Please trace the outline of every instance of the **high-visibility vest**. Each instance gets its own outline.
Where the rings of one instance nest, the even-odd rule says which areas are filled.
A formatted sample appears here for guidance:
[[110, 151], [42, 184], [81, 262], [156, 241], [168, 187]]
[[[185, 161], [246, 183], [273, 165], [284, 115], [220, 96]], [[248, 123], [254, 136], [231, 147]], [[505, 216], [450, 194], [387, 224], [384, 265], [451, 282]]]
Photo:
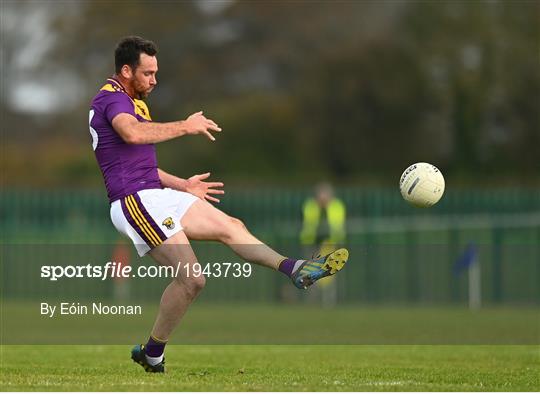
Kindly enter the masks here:
[[[328, 204], [326, 208], [326, 218], [329, 229], [329, 238], [323, 241], [335, 245], [345, 242], [345, 231], [346, 209], [344, 203], [337, 198], [333, 198]], [[317, 232], [320, 222], [322, 209], [314, 198], [310, 198], [303, 204], [303, 226], [300, 235], [300, 240], [303, 245], [312, 245], [316, 243], [317, 239]]]

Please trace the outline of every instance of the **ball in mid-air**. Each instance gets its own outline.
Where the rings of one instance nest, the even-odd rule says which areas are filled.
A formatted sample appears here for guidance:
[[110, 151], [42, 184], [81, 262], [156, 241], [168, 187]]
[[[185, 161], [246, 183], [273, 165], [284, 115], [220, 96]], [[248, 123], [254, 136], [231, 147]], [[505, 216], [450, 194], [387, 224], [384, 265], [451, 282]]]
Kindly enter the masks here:
[[428, 163], [421, 162], [410, 165], [402, 174], [399, 184], [401, 193], [404, 199], [416, 207], [429, 207], [437, 203], [441, 198], [445, 189], [445, 181], [443, 175], [437, 167]]

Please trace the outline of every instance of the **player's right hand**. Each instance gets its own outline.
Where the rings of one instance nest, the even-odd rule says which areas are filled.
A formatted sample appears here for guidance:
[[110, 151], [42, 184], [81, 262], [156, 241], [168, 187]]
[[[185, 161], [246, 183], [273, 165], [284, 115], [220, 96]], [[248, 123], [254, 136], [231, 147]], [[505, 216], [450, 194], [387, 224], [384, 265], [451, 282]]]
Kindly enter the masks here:
[[221, 128], [212, 120], [207, 118], [203, 115], [203, 111], [199, 111], [191, 115], [184, 121], [187, 133], [188, 134], [196, 135], [197, 134], [205, 134], [211, 141], [215, 141], [215, 137], [210, 132], [220, 132]]

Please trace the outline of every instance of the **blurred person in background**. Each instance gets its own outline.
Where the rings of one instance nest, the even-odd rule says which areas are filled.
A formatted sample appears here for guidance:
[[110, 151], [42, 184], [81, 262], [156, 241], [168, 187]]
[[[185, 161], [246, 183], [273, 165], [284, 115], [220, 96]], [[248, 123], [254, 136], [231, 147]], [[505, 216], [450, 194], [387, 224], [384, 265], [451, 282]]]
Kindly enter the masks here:
[[[300, 233], [300, 241], [305, 254], [323, 256], [335, 248], [344, 246], [346, 239], [346, 209], [345, 205], [339, 198], [335, 197], [334, 189], [330, 183], [322, 182], [315, 187], [315, 194], [304, 202], [302, 210], [303, 218], [303, 222], [302, 229]], [[337, 289], [335, 278], [329, 277], [321, 280], [315, 288], [320, 290], [321, 301], [323, 306], [332, 306], [336, 304], [337, 300]], [[316, 296], [317, 292], [312, 292], [313, 296]]]

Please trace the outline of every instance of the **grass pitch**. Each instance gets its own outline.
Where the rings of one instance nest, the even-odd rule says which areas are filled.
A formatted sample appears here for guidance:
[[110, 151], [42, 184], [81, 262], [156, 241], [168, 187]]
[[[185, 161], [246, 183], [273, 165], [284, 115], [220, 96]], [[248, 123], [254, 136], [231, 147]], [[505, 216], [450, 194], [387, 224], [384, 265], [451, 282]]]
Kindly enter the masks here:
[[540, 353], [538, 346], [487, 346], [479, 345], [457, 346], [313, 345], [191, 345], [167, 347], [167, 374], [148, 374], [129, 359], [130, 346], [62, 345], [4, 345], [1, 349], [1, 388], [5, 391], [308, 391], [539, 391]]
[[[371, 307], [352, 305], [323, 308], [312, 305], [232, 304], [208, 304], [197, 302], [188, 311], [181, 324], [170, 339], [170, 344], [197, 345], [423, 345], [538, 345], [540, 341], [540, 320], [537, 308], [486, 307], [478, 311], [471, 311], [462, 307], [425, 307], [383, 306]], [[72, 344], [126, 345], [138, 343], [146, 338], [157, 314], [157, 304], [142, 304], [143, 315], [132, 316], [92, 315], [57, 316], [51, 319], [40, 315], [40, 301], [16, 302], [1, 300], [0, 305], [0, 325], [3, 345]]]

